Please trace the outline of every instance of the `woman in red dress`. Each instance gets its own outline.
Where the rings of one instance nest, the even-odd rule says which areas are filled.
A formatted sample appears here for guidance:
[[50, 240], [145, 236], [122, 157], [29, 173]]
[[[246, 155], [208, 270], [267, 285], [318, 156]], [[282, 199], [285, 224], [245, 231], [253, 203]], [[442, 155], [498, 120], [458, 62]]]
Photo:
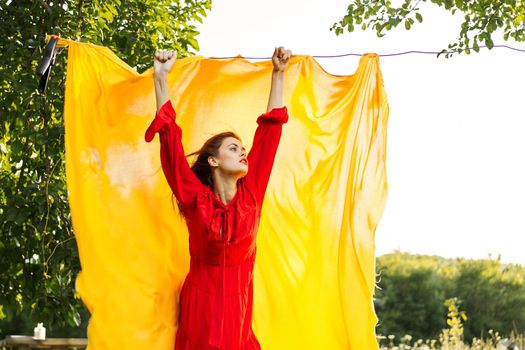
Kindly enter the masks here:
[[288, 121], [287, 107], [283, 105], [283, 87], [284, 73], [292, 52], [280, 47], [275, 49], [272, 59], [273, 65], [271, 88], [266, 113], [259, 116], [251, 150], [247, 155], [240, 138], [232, 132], [220, 133], [207, 140], [201, 149], [193, 154], [199, 154], [195, 163], [190, 167], [186, 159], [181, 141], [182, 131], [176, 122], [176, 114], [169, 99], [167, 75], [176, 59], [174, 51], [157, 51], [154, 62], [157, 114], [145, 134], [146, 141], [150, 142], [158, 131], [160, 139], [160, 156], [164, 174], [176, 198], [180, 211], [185, 218], [189, 233], [190, 270], [181, 289], [179, 323], [175, 344], [175, 350], [248, 350], [261, 349], [252, 327], [253, 283], [253, 271], [256, 253], [256, 237], [265, 192], [282, 132], [282, 125]]

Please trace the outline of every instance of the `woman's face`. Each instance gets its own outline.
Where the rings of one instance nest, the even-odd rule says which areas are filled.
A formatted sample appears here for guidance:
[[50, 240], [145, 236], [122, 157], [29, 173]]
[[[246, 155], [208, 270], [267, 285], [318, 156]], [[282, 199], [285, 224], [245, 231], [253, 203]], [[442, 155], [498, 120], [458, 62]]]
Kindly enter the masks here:
[[213, 157], [209, 157], [209, 162], [212, 167], [220, 169], [225, 174], [235, 175], [242, 178], [248, 171], [248, 163], [246, 151], [241, 142], [237, 139], [233, 137], [224, 138], [218, 151], [218, 155]]

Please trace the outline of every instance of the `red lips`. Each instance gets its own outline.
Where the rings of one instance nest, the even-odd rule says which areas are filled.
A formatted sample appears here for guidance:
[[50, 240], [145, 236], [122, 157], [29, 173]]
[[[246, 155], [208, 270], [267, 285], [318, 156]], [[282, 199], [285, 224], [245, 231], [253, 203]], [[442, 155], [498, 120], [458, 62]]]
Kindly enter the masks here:
[[246, 164], [247, 166], [248, 163], [247, 158], [244, 158], [240, 160], [240, 162]]

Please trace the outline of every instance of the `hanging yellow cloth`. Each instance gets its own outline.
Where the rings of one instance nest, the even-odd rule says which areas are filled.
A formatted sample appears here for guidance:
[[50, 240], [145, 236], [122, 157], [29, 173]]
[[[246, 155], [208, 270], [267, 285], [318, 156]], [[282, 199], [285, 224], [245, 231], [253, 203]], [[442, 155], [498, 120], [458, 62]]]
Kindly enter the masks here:
[[[254, 331], [264, 350], [377, 349], [375, 330], [377, 319], [373, 305], [375, 282], [374, 234], [387, 198], [386, 145], [388, 107], [377, 54], [362, 55], [355, 75], [337, 76], [327, 74], [311, 56], [292, 56], [285, 77], [284, 95], [290, 118], [285, 125], [266, 195], [257, 240], [258, 249], [254, 277]], [[177, 320], [179, 291], [189, 268], [188, 235], [161, 169], [158, 138], [149, 144], [144, 141], [144, 133], [156, 111], [152, 69], [139, 75], [107, 48], [61, 39], [59, 46], [69, 46], [65, 103], [66, 163], [67, 183], [74, 230], [78, 245], [82, 269], [77, 279], [77, 290], [92, 314], [88, 328], [89, 350], [169, 350], [173, 349]], [[220, 60], [194, 56], [177, 61], [169, 76], [170, 96], [176, 110], [186, 153], [197, 150], [207, 138], [220, 131], [233, 130], [240, 135], [245, 146], [249, 150], [256, 127], [256, 117], [265, 112], [271, 81], [272, 61], [252, 63], [242, 58]]]

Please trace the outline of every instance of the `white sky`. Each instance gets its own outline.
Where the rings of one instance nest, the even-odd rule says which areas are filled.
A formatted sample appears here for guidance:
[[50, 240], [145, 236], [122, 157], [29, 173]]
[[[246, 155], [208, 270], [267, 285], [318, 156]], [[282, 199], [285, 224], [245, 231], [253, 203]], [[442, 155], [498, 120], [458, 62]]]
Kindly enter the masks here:
[[[525, 54], [501, 48], [491, 50], [483, 49], [480, 54], [461, 55], [448, 59], [416, 54], [381, 58], [380, 62], [390, 107], [387, 143], [387, 172], [389, 184], [389, 195], [384, 213], [376, 232], [376, 251], [378, 256], [396, 249], [413, 253], [432, 254], [449, 257], [485, 258], [500, 254], [503, 262], [525, 264], [525, 109]], [[408, 31], [400, 27], [380, 39], [371, 31], [358, 31], [337, 36], [328, 29], [343, 17], [349, 1], [275, 0], [216, 0], [204, 23], [196, 25], [201, 33], [198, 37], [202, 56], [233, 56], [270, 57], [275, 46], [282, 46], [299, 55], [326, 55], [374, 52], [379, 54], [415, 50], [439, 51], [457, 38], [461, 18], [431, 5], [422, 5], [423, 22]], [[357, 67], [359, 57], [316, 59], [330, 74], [352, 75]], [[525, 43], [507, 42], [495, 37], [495, 42], [525, 49]]]

